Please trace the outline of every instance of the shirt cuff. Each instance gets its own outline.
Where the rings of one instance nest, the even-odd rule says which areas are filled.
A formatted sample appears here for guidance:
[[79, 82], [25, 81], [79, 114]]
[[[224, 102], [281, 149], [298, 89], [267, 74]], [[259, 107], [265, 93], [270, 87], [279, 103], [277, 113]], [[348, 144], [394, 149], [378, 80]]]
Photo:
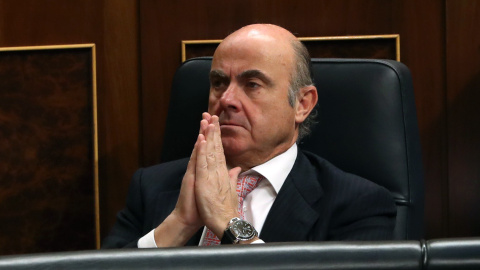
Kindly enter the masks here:
[[265, 242], [263, 240], [259, 239], [257, 240], [256, 240], [249, 244], [265, 244]]
[[157, 247], [154, 236], [154, 230], [156, 229], [154, 229], [152, 230], [144, 236], [138, 240], [137, 245], [138, 248], [157, 248]]

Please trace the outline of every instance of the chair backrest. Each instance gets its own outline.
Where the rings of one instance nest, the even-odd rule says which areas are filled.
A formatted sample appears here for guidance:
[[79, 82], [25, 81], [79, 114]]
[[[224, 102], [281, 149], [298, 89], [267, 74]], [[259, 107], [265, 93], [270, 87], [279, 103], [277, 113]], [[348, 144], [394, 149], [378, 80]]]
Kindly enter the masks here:
[[[397, 205], [397, 219], [394, 235], [395, 239], [419, 239], [423, 237], [424, 185], [419, 136], [411, 75], [407, 67], [401, 63], [389, 60], [351, 59], [312, 59], [312, 71], [319, 95], [317, 124], [312, 128], [312, 133], [299, 144], [301, 148], [318, 154], [345, 171], [361, 176], [387, 188], [392, 193]], [[202, 57], [186, 61], [177, 70], [173, 83], [162, 154], [162, 162], [189, 156], [197, 134], [201, 113], [207, 110], [208, 103], [209, 83], [208, 76], [211, 64], [211, 57]]]

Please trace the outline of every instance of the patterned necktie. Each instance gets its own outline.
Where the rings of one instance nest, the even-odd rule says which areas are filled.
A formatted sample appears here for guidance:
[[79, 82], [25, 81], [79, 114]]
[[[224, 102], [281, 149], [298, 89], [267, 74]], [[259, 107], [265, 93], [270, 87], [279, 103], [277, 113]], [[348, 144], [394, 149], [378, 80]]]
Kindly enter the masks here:
[[[237, 188], [236, 190], [239, 197], [238, 213], [239, 213], [241, 218], [244, 219], [243, 203], [245, 198], [252, 190], [256, 188], [258, 184], [265, 177], [256, 175], [245, 175], [239, 177], [237, 183]], [[202, 246], [216, 245], [220, 245], [220, 241], [216, 236], [208, 227], [205, 236], [202, 243]]]

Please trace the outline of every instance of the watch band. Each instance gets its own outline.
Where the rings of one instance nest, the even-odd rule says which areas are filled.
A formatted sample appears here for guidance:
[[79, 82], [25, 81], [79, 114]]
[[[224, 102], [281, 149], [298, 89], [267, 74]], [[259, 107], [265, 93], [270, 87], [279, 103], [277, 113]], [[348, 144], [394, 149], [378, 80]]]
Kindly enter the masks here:
[[227, 229], [227, 230], [224, 231], [224, 234], [221, 240], [221, 244], [234, 244], [238, 243], [238, 239], [235, 237], [231, 231]]
[[[221, 244], [235, 244], [241, 241], [247, 241], [252, 239], [257, 236], [257, 232], [253, 226], [248, 222], [237, 217], [230, 219], [227, 227], [221, 240]], [[249, 232], [248, 234], [242, 233], [245, 231]]]
[[226, 229], [225, 228], [224, 234], [221, 240], [221, 244], [234, 244], [238, 243], [238, 239], [237, 238], [232, 232], [230, 228], [234, 221], [240, 220], [241, 219], [237, 217], [233, 217], [229, 222]]

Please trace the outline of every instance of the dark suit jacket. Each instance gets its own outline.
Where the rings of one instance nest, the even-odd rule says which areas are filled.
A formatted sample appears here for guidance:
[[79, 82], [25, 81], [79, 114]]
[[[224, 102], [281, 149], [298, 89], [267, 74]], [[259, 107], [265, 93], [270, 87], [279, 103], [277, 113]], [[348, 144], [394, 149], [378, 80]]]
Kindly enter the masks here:
[[[342, 171], [327, 161], [313, 154], [299, 150], [295, 164], [280, 190], [268, 215], [259, 237], [266, 242], [348, 240], [387, 240], [392, 238], [396, 214], [396, 207], [389, 191], [365, 179]], [[173, 210], [177, 201], [183, 176], [189, 159], [182, 159], [139, 170], [134, 174], [127, 199], [126, 208], [119, 212], [116, 223], [111, 232], [104, 240], [102, 248], [136, 247], [137, 240], [160, 224]], [[186, 244], [191, 245], [198, 245], [202, 229]]]

